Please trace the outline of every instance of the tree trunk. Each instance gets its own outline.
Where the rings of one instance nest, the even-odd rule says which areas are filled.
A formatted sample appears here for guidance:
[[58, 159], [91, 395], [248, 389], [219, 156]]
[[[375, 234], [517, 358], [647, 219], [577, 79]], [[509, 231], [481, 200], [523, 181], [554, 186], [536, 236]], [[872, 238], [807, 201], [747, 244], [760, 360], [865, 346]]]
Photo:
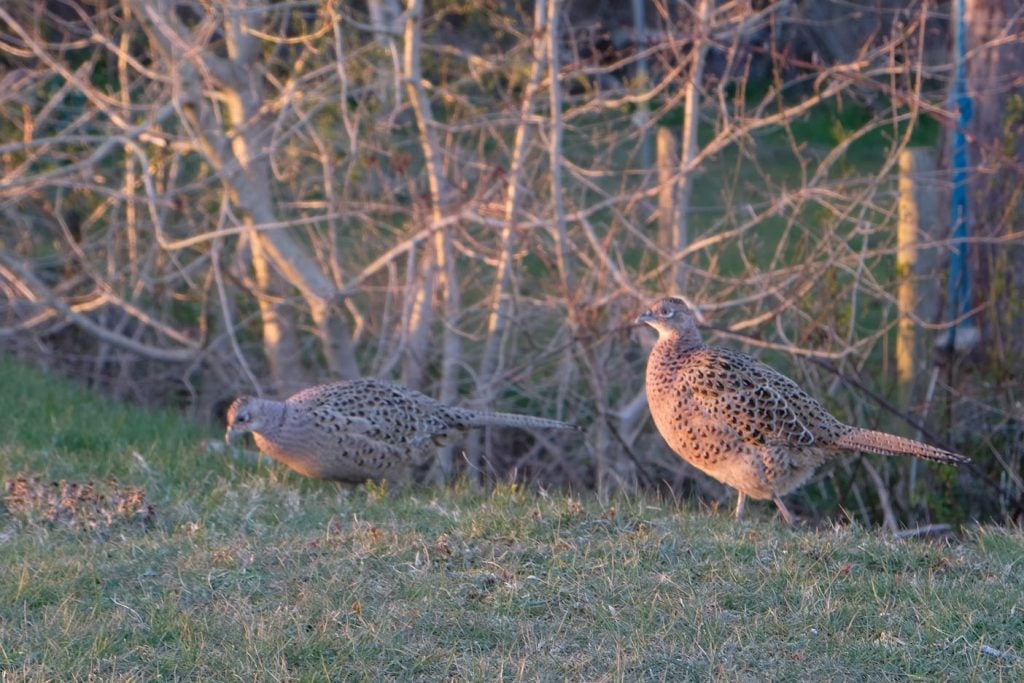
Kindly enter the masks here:
[[[446, 403], [454, 403], [458, 397], [458, 376], [462, 358], [462, 343], [456, 328], [461, 309], [461, 294], [455, 270], [454, 253], [448, 228], [437, 229], [433, 236], [430, 267], [427, 272], [430, 282], [426, 282], [417, 302], [419, 317], [416, 326], [409, 331], [413, 337], [425, 340], [430, 331], [431, 313], [426, 307], [433, 301], [429, 293], [435, 290], [443, 295], [442, 309], [443, 313], [441, 372], [438, 399]], [[430, 221], [432, 226], [440, 226], [450, 207], [450, 194], [443, 170], [441, 146], [437, 138], [436, 125], [421, 70], [421, 49], [423, 0], [408, 0], [403, 35], [403, 51], [402, 70], [407, 92], [416, 120], [420, 135], [420, 146], [424, 155], [431, 202]], [[454, 455], [453, 447], [449, 445], [440, 449], [439, 460], [443, 474], [450, 472]], [[413, 347], [413, 353], [423, 350], [417, 345]]]
[[[529, 78], [522, 94], [519, 119], [515, 130], [504, 204], [504, 223], [500, 235], [500, 248], [493, 289], [491, 294], [486, 336], [477, 379], [477, 398], [485, 406], [491, 406], [499, 392], [499, 382], [504, 360], [500, 351], [506, 344], [512, 321], [512, 303], [515, 295], [513, 278], [515, 253], [517, 242], [517, 223], [524, 190], [523, 175], [531, 132], [534, 101], [544, 75], [547, 50], [547, 26], [548, 16], [546, 0], [537, 0], [534, 7], [533, 51]], [[489, 468], [488, 462], [493, 462], [491, 451], [491, 429], [483, 429], [470, 444], [468, 456], [471, 464], [471, 475], [477, 479]]]
[[270, 388], [274, 394], [286, 394], [304, 384], [304, 380], [298, 336], [281, 304], [276, 301], [280, 298], [280, 280], [275, 276], [258, 239], [252, 233], [249, 241], [251, 262], [259, 291], [255, 292], [261, 313], [263, 350], [270, 376]]
[[701, 91], [706, 53], [710, 45], [709, 24], [712, 8], [712, 0], [699, 0], [695, 10], [696, 24], [690, 70], [684, 90], [685, 95], [679, 182], [676, 207], [675, 233], [672, 245], [673, 268], [672, 284], [678, 294], [686, 291], [688, 269], [680, 256], [689, 244], [690, 232], [689, 224], [690, 204], [696, 167], [695, 159], [699, 148], [698, 135], [700, 116]]
[[[972, 100], [973, 114], [967, 132], [974, 172], [971, 188], [972, 237], [999, 238], [1019, 230], [1024, 216], [1024, 105], [1024, 92], [1020, 79], [1020, 65], [1024, 63], [1024, 41], [1006, 39], [1024, 33], [1024, 20], [1018, 0], [965, 0], [965, 11], [967, 47], [968, 92]], [[982, 307], [980, 318], [985, 350], [992, 362], [1015, 365], [1017, 373], [1024, 369], [1024, 286], [1024, 246], [1019, 242], [993, 242], [972, 247], [975, 268], [972, 305]]]

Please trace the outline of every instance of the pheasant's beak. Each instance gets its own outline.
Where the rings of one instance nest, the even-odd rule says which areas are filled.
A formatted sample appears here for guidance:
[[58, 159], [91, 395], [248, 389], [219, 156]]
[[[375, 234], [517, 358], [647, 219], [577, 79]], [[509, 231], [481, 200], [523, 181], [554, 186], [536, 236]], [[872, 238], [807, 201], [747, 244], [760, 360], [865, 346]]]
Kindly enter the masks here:
[[654, 319], [654, 315], [651, 310], [646, 310], [639, 316], [635, 319], [634, 323], [638, 325], [647, 324]]
[[226, 444], [230, 445], [232, 439], [237, 434], [233, 429], [233, 425], [229, 425], [226, 430], [224, 439]]

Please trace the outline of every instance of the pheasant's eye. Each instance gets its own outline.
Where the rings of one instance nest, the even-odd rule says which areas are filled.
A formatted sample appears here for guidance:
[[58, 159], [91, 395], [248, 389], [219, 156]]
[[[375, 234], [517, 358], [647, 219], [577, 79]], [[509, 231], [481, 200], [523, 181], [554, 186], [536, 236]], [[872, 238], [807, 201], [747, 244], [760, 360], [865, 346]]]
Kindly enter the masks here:
[[674, 312], [667, 307], [663, 307], [660, 313], [663, 318], [669, 319], [674, 316]]

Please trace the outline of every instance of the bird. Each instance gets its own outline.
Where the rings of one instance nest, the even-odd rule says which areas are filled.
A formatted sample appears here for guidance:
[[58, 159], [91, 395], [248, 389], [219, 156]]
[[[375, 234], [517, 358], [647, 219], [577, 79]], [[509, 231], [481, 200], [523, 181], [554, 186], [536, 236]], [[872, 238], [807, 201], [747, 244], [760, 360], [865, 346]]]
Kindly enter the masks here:
[[522, 428], [581, 430], [577, 425], [546, 418], [449, 406], [406, 386], [380, 379], [364, 378], [311, 386], [282, 401], [246, 396], [237, 397], [228, 408], [225, 441], [229, 443], [234, 437], [251, 431], [258, 449], [307, 477], [335, 480], [344, 484], [355, 485], [371, 480], [407, 481], [416, 468], [424, 464], [451, 435], [474, 427], [507, 426]]
[[791, 379], [757, 359], [742, 352], [705, 344], [689, 306], [679, 298], [664, 296], [639, 315], [635, 323], [652, 327], [659, 335], [648, 357], [645, 380], [649, 409], [660, 434], [676, 454], [705, 473], [737, 490], [736, 520], [743, 517], [746, 499], [773, 500], [788, 524], [796, 522], [781, 498], [804, 484], [819, 465], [847, 450], [889, 455], [908, 455], [937, 462], [958, 465], [971, 461], [968, 457], [900, 436], [846, 424], [830, 414], [826, 408]]

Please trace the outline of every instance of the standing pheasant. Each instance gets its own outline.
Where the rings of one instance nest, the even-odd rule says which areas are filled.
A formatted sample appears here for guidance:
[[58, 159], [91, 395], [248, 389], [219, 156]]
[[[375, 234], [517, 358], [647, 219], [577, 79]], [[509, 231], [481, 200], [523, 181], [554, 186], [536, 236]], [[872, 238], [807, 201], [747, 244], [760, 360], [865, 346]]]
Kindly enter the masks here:
[[654, 328], [659, 335], [648, 360], [645, 380], [648, 402], [656, 427], [672, 449], [690, 464], [738, 491], [736, 518], [742, 518], [746, 497], [773, 500], [788, 523], [795, 521], [781, 497], [801, 486], [824, 461], [836, 457], [839, 450], [856, 450], [887, 455], [904, 454], [953, 465], [969, 462], [967, 457], [899, 436], [843, 424], [789, 378], [747, 354], [704, 344], [690, 310], [681, 299], [662, 298], [636, 319]]
[[371, 479], [407, 480], [416, 467], [426, 462], [453, 431], [464, 431], [471, 427], [500, 426], [531, 428], [580, 429], [576, 425], [539, 417], [452, 407], [404, 386], [376, 379], [359, 379], [315, 386], [302, 390], [283, 402], [246, 396], [238, 398], [228, 407], [226, 439], [251, 431], [259, 449], [304, 475], [355, 484]]

